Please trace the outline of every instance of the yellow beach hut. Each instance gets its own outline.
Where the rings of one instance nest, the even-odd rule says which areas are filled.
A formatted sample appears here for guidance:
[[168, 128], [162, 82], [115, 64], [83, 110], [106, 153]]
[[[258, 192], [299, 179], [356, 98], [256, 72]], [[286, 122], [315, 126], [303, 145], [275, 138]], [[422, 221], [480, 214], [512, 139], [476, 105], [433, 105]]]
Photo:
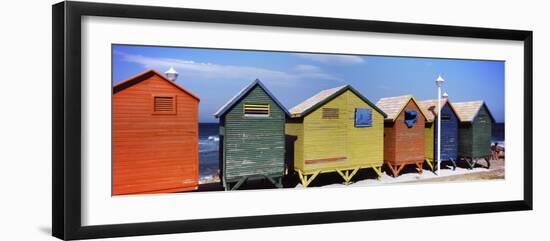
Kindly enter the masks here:
[[346, 85], [322, 91], [289, 110], [292, 118], [287, 121], [285, 129], [286, 134], [294, 137], [294, 169], [297, 173], [303, 186], [306, 187], [321, 173], [337, 172], [344, 180], [347, 185], [360, 168], [373, 168], [380, 178], [384, 154], [384, 119], [387, 115], [348, 84]]

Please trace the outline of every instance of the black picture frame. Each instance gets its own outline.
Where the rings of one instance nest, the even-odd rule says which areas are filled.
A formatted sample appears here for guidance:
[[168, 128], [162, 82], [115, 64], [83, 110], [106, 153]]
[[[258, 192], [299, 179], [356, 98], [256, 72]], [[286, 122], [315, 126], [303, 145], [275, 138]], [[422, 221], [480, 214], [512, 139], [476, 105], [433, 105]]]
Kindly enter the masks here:
[[[52, 16], [53, 32], [52, 36], [53, 122], [52, 129], [53, 133], [52, 168], [53, 179], [52, 210], [52, 232], [55, 237], [65, 240], [192, 232], [267, 227], [390, 219], [511, 211], [532, 210], [533, 198], [532, 179], [532, 141], [533, 93], [532, 78], [533, 32], [529, 31], [437, 25], [315, 17], [176, 8], [81, 2], [61, 2], [52, 6]], [[81, 94], [81, 20], [82, 16], [95, 16], [219, 23], [306, 28], [317, 29], [358, 31], [435, 36], [444, 36], [523, 41], [524, 45], [524, 189], [523, 199], [510, 201], [412, 207], [291, 214], [188, 220], [90, 226], [82, 226], [81, 221]]]

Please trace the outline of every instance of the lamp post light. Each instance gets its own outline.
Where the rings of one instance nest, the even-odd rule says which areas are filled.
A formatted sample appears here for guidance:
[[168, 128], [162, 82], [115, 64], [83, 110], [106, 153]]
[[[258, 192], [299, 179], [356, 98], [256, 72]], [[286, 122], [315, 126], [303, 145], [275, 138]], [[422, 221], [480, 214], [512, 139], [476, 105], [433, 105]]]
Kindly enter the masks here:
[[440, 116], [441, 108], [441, 88], [444, 82], [444, 79], [439, 75], [435, 82], [438, 88], [438, 92], [437, 113], [437, 141], [437, 171], [436, 173], [439, 177], [440, 173], [441, 161], [440, 157], [441, 151], [440, 153], [441, 137], [441, 114]]
[[179, 74], [178, 73], [173, 67], [170, 67], [165, 73], [166, 78], [170, 80], [175, 82], [177, 79]]

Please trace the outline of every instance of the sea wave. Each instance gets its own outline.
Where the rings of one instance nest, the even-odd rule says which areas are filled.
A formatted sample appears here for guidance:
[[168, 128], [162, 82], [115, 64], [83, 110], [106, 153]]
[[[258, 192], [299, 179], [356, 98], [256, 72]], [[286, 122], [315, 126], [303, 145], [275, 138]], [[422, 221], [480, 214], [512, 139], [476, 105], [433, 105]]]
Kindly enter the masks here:
[[217, 136], [208, 136], [207, 138], [199, 139], [199, 153], [214, 152], [218, 151], [219, 149], [219, 137]]

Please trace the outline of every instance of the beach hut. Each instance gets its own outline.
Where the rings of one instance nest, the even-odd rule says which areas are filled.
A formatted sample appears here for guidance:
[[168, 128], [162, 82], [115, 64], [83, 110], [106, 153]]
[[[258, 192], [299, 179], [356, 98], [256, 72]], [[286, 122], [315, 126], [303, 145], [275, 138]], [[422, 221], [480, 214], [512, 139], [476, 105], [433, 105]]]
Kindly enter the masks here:
[[491, 145], [492, 125], [494, 122], [494, 118], [483, 101], [472, 101], [468, 102], [452, 103], [455, 109], [460, 122], [459, 127], [459, 140], [458, 157], [466, 161], [471, 169], [474, 167], [480, 159], [485, 159], [488, 169], [490, 166]]
[[458, 118], [452, 104], [445, 92], [440, 104], [441, 111], [437, 110], [437, 99], [420, 101], [419, 103], [426, 115], [425, 134], [425, 161], [433, 171], [436, 164], [438, 147], [437, 132], [438, 128], [437, 117], [440, 111], [441, 113], [441, 134], [440, 132], [441, 142], [440, 157], [441, 161], [449, 161], [453, 166], [453, 170], [456, 169], [456, 161], [458, 157]]
[[267, 179], [277, 187], [282, 188], [282, 179], [285, 169], [285, 120], [289, 115], [286, 109], [269, 91], [259, 80], [255, 81], [240, 91], [215, 113], [215, 117], [220, 119], [220, 148], [222, 152], [220, 173], [223, 186], [227, 190], [237, 190], [246, 180]]
[[386, 114], [349, 85], [346, 85], [322, 91], [294, 107], [290, 111], [292, 118], [287, 121], [286, 128], [287, 135], [296, 137], [294, 144], [294, 168], [298, 175], [303, 186], [306, 187], [321, 173], [337, 172], [344, 180], [347, 185], [359, 169], [372, 168], [380, 176], [383, 163], [383, 121]]
[[146, 71], [113, 86], [112, 105], [112, 145], [113, 151], [112, 172], [112, 195], [131, 194], [179, 192], [197, 189], [199, 176], [198, 159], [198, 110], [199, 98], [176, 83], [177, 74], [176, 70], [171, 69], [166, 72], [166, 76], [153, 70]]
[[384, 161], [388, 166], [394, 177], [399, 175], [404, 166], [410, 164], [414, 164], [417, 166], [419, 173], [422, 173], [422, 167], [425, 156], [424, 152], [425, 134], [425, 128], [426, 116], [413, 96], [409, 95], [404, 96], [390, 97], [380, 99], [376, 105], [388, 115], [385, 120], [384, 137]]

